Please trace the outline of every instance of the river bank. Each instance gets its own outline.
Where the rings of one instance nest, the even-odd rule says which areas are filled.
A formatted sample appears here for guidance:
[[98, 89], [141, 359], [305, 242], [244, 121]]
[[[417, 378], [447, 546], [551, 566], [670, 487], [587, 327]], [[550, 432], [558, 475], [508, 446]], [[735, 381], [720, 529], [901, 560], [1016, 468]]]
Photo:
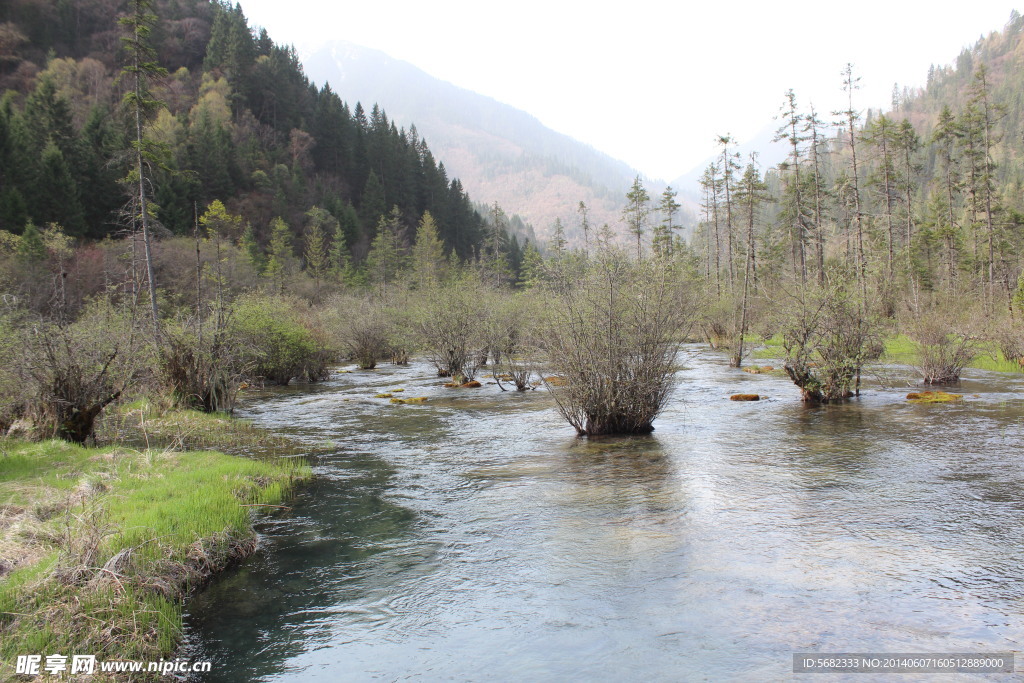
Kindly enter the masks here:
[[14, 675], [18, 656], [29, 655], [65, 655], [69, 672], [73, 655], [95, 655], [98, 661], [125, 660], [154, 661], [173, 655], [180, 642], [182, 601], [188, 592], [257, 548], [257, 536], [252, 523], [259, 512], [277, 510], [298, 482], [310, 478], [310, 467], [300, 458], [246, 458], [210, 450], [182, 450], [181, 445], [214, 441], [257, 444], [267, 441], [267, 433], [229, 418], [182, 411], [160, 414], [142, 403], [124, 409], [110, 422], [123, 428], [142, 423], [134, 439], [172, 445], [163, 449], [118, 445], [91, 449], [55, 440], [37, 443], [0, 440], [0, 680]]

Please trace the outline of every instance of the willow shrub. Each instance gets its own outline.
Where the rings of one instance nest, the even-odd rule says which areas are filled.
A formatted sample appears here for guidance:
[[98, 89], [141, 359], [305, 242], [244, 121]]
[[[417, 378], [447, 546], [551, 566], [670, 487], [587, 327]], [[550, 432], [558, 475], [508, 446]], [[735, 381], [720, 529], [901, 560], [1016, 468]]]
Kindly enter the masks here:
[[855, 285], [837, 273], [832, 281], [821, 287], [807, 287], [798, 295], [777, 303], [776, 308], [784, 313], [780, 324], [785, 354], [784, 369], [801, 392], [803, 400], [808, 403], [830, 403], [844, 400], [858, 394], [862, 368], [867, 361], [875, 357], [880, 343], [877, 322], [866, 314], [864, 303], [851, 291]]
[[467, 273], [460, 278], [444, 285], [419, 290], [414, 305], [414, 325], [420, 346], [428, 358], [435, 366], [439, 377], [459, 377], [467, 381], [473, 379], [481, 363], [481, 351], [487, 348], [488, 334], [486, 319], [489, 291], [476, 274]]
[[908, 335], [916, 345], [917, 359], [915, 365], [922, 377], [925, 384], [948, 384], [958, 382], [964, 369], [979, 353], [979, 338], [970, 331], [968, 322], [948, 313], [933, 311], [919, 316], [909, 324]]
[[93, 435], [95, 420], [106, 406], [120, 397], [138, 378], [143, 369], [152, 364], [130, 315], [102, 300], [95, 303], [73, 324], [65, 326], [42, 322], [25, 330], [22, 366], [26, 399], [25, 410], [38, 436], [54, 437], [82, 444]]
[[320, 365], [325, 351], [324, 343], [304, 324], [298, 312], [304, 304], [285, 297], [252, 295], [238, 299], [232, 309], [228, 329], [231, 336], [238, 344], [249, 377], [285, 386], [295, 377], [306, 378], [311, 367]]
[[638, 434], [653, 431], [653, 422], [664, 408], [673, 387], [679, 345], [695, 318], [695, 307], [681, 276], [670, 262], [654, 260], [634, 261], [618, 250], [605, 249], [592, 260], [574, 264], [551, 278], [550, 306], [537, 337], [558, 380], [547, 384], [561, 414], [581, 435]]

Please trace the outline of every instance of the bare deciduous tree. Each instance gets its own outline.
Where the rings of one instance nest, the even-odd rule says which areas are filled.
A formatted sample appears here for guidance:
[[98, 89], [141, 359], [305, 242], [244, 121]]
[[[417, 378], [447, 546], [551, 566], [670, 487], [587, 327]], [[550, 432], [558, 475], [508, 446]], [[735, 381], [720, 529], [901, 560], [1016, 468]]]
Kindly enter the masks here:
[[666, 261], [631, 261], [622, 252], [605, 248], [584, 271], [578, 281], [556, 286], [552, 308], [543, 323], [540, 338], [552, 368], [562, 380], [558, 384], [545, 380], [563, 417], [582, 435], [627, 434], [652, 432], [654, 420], [664, 407], [672, 389], [679, 343], [692, 321], [694, 307], [681, 286], [679, 274]]

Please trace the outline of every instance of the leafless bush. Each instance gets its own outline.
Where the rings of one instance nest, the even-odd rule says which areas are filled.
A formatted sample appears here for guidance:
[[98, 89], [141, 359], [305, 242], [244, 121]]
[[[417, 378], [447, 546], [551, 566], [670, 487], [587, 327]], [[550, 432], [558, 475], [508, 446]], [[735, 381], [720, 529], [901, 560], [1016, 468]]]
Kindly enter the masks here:
[[485, 287], [476, 275], [466, 275], [463, 279], [450, 283], [443, 287], [421, 290], [415, 313], [416, 326], [421, 344], [427, 356], [435, 365], [439, 377], [460, 377], [467, 381], [473, 380], [479, 366], [479, 351], [486, 346], [487, 331], [482, 319], [485, 312], [484, 297]]
[[493, 375], [499, 387], [504, 391], [503, 381], [512, 383], [519, 392], [534, 388], [530, 382], [535, 370], [536, 349], [535, 328], [538, 308], [526, 293], [513, 295], [509, 294], [494, 296], [488, 307], [488, 347], [493, 358]]
[[391, 333], [390, 324], [380, 306], [371, 302], [365, 301], [352, 305], [343, 317], [341, 328], [336, 333], [344, 353], [363, 369], [371, 369], [391, 355], [391, 346], [390, 339]]
[[229, 412], [233, 410], [244, 372], [243, 364], [235, 340], [230, 339], [224, 330], [212, 329], [202, 336], [188, 324], [180, 327], [167, 326], [159, 352], [160, 372], [178, 406], [207, 412]]
[[834, 281], [814, 290], [805, 290], [798, 296], [792, 296], [777, 302], [777, 307], [784, 312], [781, 326], [786, 357], [784, 368], [791, 379], [801, 390], [803, 401], [811, 403], [824, 403], [840, 401], [859, 393], [861, 371], [878, 343], [878, 325], [864, 313], [864, 305], [851, 293], [840, 276]]
[[136, 378], [145, 361], [142, 346], [129, 318], [106, 303], [100, 303], [85, 313], [79, 321], [67, 327], [41, 323], [27, 331], [25, 342], [24, 374], [30, 385], [27, 413], [39, 433], [45, 437], [55, 437], [82, 444], [93, 434], [95, 420], [104, 407], [119, 397]]
[[1024, 366], [1024, 330], [1020, 324], [1012, 321], [1006, 321], [994, 329], [990, 339], [998, 348], [1005, 360]]
[[542, 324], [539, 339], [560, 382], [545, 381], [563, 417], [582, 435], [629, 434], [652, 432], [654, 420], [664, 407], [672, 388], [679, 343], [694, 318], [694, 306], [681, 286], [679, 274], [663, 262], [633, 262], [622, 252], [609, 248], [601, 251], [576, 281], [562, 282], [552, 292], [552, 310]]
[[958, 382], [963, 369], [978, 355], [979, 339], [971, 332], [967, 323], [956, 319], [953, 315], [937, 311], [919, 315], [908, 327], [908, 334], [917, 347], [917, 361], [915, 365], [921, 375], [925, 384], [945, 384]]

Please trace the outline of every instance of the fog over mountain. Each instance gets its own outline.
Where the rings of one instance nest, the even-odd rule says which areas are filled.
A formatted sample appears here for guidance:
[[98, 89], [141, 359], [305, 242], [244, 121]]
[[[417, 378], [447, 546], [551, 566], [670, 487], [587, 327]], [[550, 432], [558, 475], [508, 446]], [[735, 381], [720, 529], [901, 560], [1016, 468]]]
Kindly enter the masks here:
[[[413, 124], [452, 177], [458, 177], [475, 201], [489, 203], [497, 202], [510, 214], [515, 213], [532, 223], [541, 241], [549, 238], [553, 221], [560, 217], [570, 239], [582, 240], [576, 208], [581, 200], [589, 206], [591, 223], [597, 227], [606, 222], [617, 228], [626, 192], [638, 171], [590, 146], [548, 128], [529, 113], [435, 78], [409, 63], [390, 58], [382, 52], [336, 41], [302, 55], [305, 72], [320, 85], [326, 81], [352, 107], [358, 100], [368, 111], [376, 102], [398, 126], [408, 128]], [[644, 179], [648, 190], [654, 200], [664, 187], [663, 182]]]

